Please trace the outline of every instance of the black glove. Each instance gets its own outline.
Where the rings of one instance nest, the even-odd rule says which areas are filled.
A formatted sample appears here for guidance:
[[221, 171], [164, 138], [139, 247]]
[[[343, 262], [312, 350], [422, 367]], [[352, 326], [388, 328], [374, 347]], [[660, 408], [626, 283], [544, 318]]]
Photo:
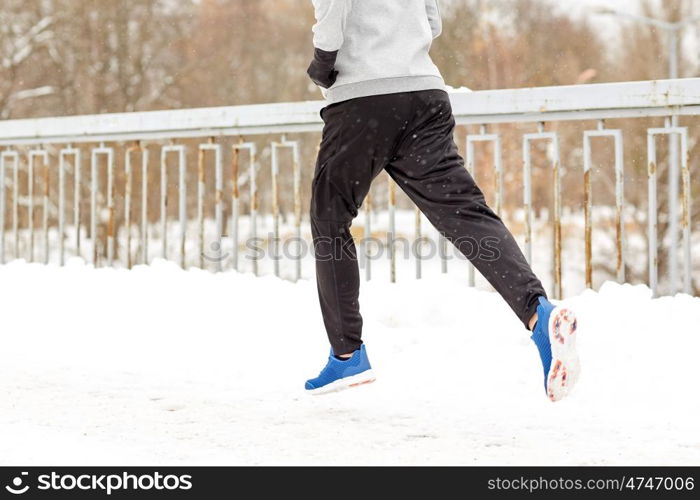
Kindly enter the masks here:
[[306, 72], [314, 83], [319, 86], [326, 89], [330, 87], [335, 83], [338, 73], [334, 68], [338, 52], [339, 51], [329, 52], [316, 48], [314, 49], [314, 58]]

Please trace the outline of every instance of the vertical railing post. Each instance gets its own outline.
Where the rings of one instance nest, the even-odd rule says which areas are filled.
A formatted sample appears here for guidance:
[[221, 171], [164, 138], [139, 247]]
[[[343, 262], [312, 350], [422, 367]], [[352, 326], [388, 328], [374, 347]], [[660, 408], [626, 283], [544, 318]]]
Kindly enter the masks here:
[[624, 282], [625, 276], [624, 241], [624, 163], [623, 136], [621, 130], [604, 129], [604, 121], [600, 120], [598, 130], [584, 131], [584, 206], [585, 228], [585, 267], [586, 287], [593, 288], [592, 277], [593, 270], [592, 259], [592, 171], [592, 147], [591, 143], [594, 138], [610, 137], [614, 138], [615, 156], [615, 198], [616, 214], [615, 221], [616, 231], [615, 235], [616, 257], [616, 279], [620, 282]]
[[5, 157], [0, 155], [0, 265], [5, 264], [5, 161]]
[[80, 203], [79, 193], [80, 187], [80, 150], [73, 148], [70, 144], [59, 151], [59, 200], [58, 229], [59, 251], [59, 262], [62, 267], [65, 263], [65, 192], [66, 156], [73, 156], [74, 162], [73, 166], [74, 176], [74, 193], [73, 216], [76, 234], [76, 255], [80, 255], [79, 249], [80, 233], [80, 223], [79, 219]]
[[682, 216], [681, 225], [683, 236], [684, 285], [684, 292], [689, 295], [693, 294], [692, 283], [691, 241], [691, 217], [692, 195], [689, 162], [688, 131], [684, 128], [681, 132], [681, 171], [682, 193]]
[[388, 190], [389, 227], [387, 236], [388, 238], [388, 246], [390, 262], [390, 283], [396, 283], [396, 252], [395, 245], [396, 223], [396, 185], [391, 177], [387, 176]]
[[525, 255], [528, 262], [532, 265], [532, 189], [531, 185], [532, 179], [531, 150], [530, 152], [530, 135], [523, 135], [523, 191], [524, 209], [525, 231]]
[[81, 256], [81, 233], [82, 229], [81, 218], [81, 175], [82, 171], [81, 152], [79, 149], [75, 149], [74, 178], [74, 187], [73, 222], [75, 227], [76, 235], [75, 246], [77, 258]]
[[205, 183], [205, 152], [201, 144], [198, 151], [198, 172], [197, 195], [197, 218], [198, 230], [197, 234], [198, 240], [199, 266], [201, 269], [205, 269], [204, 254], [204, 205]]
[[372, 195], [370, 190], [367, 195], [364, 203], [365, 205], [364, 243], [363, 253], [365, 257], [365, 277], [366, 281], [371, 281], [371, 257], [369, 253], [369, 248], [372, 232], [371, 226], [372, 206]]
[[[34, 262], [35, 235], [34, 216], [34, 192], [35, 158], [40, 158], [45, 169], [47, 169], [49, 168], [49, 162], [48, 151], [41, 149], [29, 150], [28, 159], [28, 198], [29, 254], [29, 262]], [[43, 196], [43, 212], [46, 212], [48, 207], [48, 197], [44, 191]], [[44, 260], [46, 261], [47, 250], [45, 247], [45, 256]], [[46, 181], [46, 170], [44, 172], [44, 181]], [[42, 218], [45, 216], [42, 213]]]
[[[6, 159], [13, 159], [13, 171], [14, 179], [13, 193], [17, 192], [17, 173], [19, 165], [19, 154], [15, 151], [0, 151], [0, 264], [6, 263], [6, 236], [5, 232], [6, 214], [6, 200], [5, 193], [6, 187], [5, 183], [6, 165]], [[13, 214], [14, 218], [13, 223], [13, 230], [16, 226], [17, 215]], [[15, 240], [14, 254], [16, 259], [18, 253]], [[13, 197], [13, 207], [15, 207], [16, 194]]]
[[141, 171], [141, 200], [140, 235], [141, 257], [142, 264], [147, 265], [149, 262], [148, 239], [149, 241], [148, 220], [148, 178], [149, 170], [148, 155], [142, 156]]
[[3, 152], [0, 157], [0, 265], [5, 264], [5, 157]]
[[239, 239], [239, 205], [240, 201], [239, 184], [240, 149], [235, 144], [232, 148], [231, 181], [231, 207], [232, 213], [230, 230], [232, 243], [232, 269], [238, 271], [238, 265], [239, 257], [238, 253]]
[[128, 148], [125, 153], [125, 178], [124, 201], [124, 224], [126, 232], [126, 245], [127, 269], [132, 269], [132, 251], [131, 222], [131, 209], [132, 191], [133, 175], [131, 161], [131, 152], [140, 151], [140, 146], [137, 140], [134, 145]]
[[416, 267], [415, 269], [416, 273], [416, 279], [422, 279], [421, 245], [422, 241], [421, 220], [421, 213], [420, 209], [416, 205], [414, 213], [414, 220], [415, 238], [416, 245], [414, 251], [415, 251]]
[[622, 284], [625, 280], [625, 236], [624, 213], [625, 209], [624, 188], [624, 148], [622, 130], [617, 130], [614, 137], [615, 143], [615, 180], [616, 216], [616, 247], [617, 251], [616, 268], [617, 280]]
[[16, 152], [17, 156], [14, 163], [13, 176], [13, 203], [12, 207], [13, 215], [13, 238], [14, 258], [19, 259], [19, 184], [19, 154]]
[[297, 254], [295, 258], [295, 268], [294, 281], [300, 279], [301, 275], [301, 205], [301, 183], [300, 156], [298, 142], [294, 141], [289, 141], [283, 136], [281, 141], [271, 143], [272, 198], [273, 232], [273, 245], [272, 256], [275, 276], [280, 276], [280, 216], [279, 183], [280, 174], [279, 157], [279, 149], [286, 148], [291, 149], [292, 153], [293, 204], [295, 235], [297, 242]]
[[43, 194], [42, 217], [43, 252], [43, 262], [46, 266], [49, 262], [49, 231], [48, 227], [49, 223], [49, 208], [50, 186], [50, 167], [47, 154], [43, 167]]
[[161, 246], [161, 258], [167, 261], [168, 231], [167, 225], [168, 205], [168, 183], [167, 160], [167, 153], [165, 148], [161, 148], [160, 183], [160, 206]]
[[[233, 144], [232, 187], [232, 217], [231, 230], [233, 250], [232, 266], [234, 270], [239, 270], [239, 257], [240, 235], [239, 229], [240, 215], [240, 193], [239, 188], [240, 178], [240, 152], [244, 150], [248, 151], [249, 157], [249, 169], [248, 167], [250, 205], [249, 214], [249, 235], [251, 243], [257, 244], [257, 229], [256, 225], [257, 211], [256, 171], [255, 167], [256, 147], [254, 142], [244, 142], [242, 137], [238, 144]], [[257, 252], [253, 252], [252, 263], [253, 273], [257, 276], [258, 270]]]
[[180, 240], [179, 245], [180, 261], [180, 265], [184, 270], [186, 267], [186, 249], [187, 227], [187, 181], [186, 154], [185, 145], [177, 146], [178, 154], [179, 185], [178, 192], [179, 218], [180, 220]]
[[561, 164], [559, 142], [558, 135], [554, 135], [552, 140], [554, 151], [554, 166], [553, 170], [554, 184], [554, 265], [553, 269], [554, 279], [554, 297], [559, 299], [563, 298], [562, 273], [562, 212], [561, 189]]
[[223, 165], [222, 150], [220, 144], [216, 144], [214, 149], [215, 155], [215, 223], [216, 233], [215, 237], [216, 259], [216, 270], [220, 273], [223, 269], [223, 251], [222, 247], [224, 232], [224, 226], [223, 217], [224, 213], [223, 170]]
[[[474, 160], [475, 153], [474, 146], [474, 142], [471, 140], [469, 135], [467, 135], [466, 144], [466, 168], [469, 175], [474, 178]], [[467, 262], [468, 272], [468, 286], [473, 287], [475, 286], [475, 268], [473, 264], [469, 261]], [[472, 248], [471, 250], [472, 254], [475, 250], [478, 255], [478, 248]], [[486, 131], [482, 129], [482, 133]]]
[[[256, 161], [257, 151], [256, 146], [253, 142], [250, 147], [250, 157], [249, 174], [250, 178], [249, 182], [250, 212], [250, 234], [253, 244], [257, 244], [257, 217], [259, 205], [257, 186], [257, 176]], [[258, 256], [257, 252], [254, 252], [252, 263], [253, 274], [257, 276], [259, 271], [258, 260]]]
[[215, 195], [215, 224], [216, 240], [212, 246], [215, 253], [213, 259], [215, 262], [215, 271], [220, 272], [223, 268], [222, 240], [223, 232], [223, 173], [222, 152], [221, 145], [215, 143], [215, 139], [211, 137], [206, 144], [199, 144], [197, 206], [198, 218], [198, 230], [200, 261], [200, 267], [204, 269], [205, 265], [204, 260], [205, 256], [204, 245], [205, 234], [204, 221], [204, 198], [206, 189], [205, 158], [206, 151], [213, 151], [214, 155], [214, 173], [215, 177], [214, 181]]
[[[495, 177], [495, 211], [500, 217], [502, 201], [502, 159], [500, 135], [496, 134], [488, 134], [486, 126], [482, 125], [478, 134], [469, 134], [466, 138], [466, 168], [470, 175], [475, 178], [475, 143], [493, 143], [493, 162]], [[469, 286], [475, 286], [475, 267], [470, 263], [468, 263], [468, 280]], [[478, 254], [479, 248], [472, 249]]]
[[526, 257], [528, 262], [532, 263], [532, 190], [531, 186], [532, 178], [532, 165], [530, 149], [530, 142], [537, 140], [549, 140], [553, 148], [552, 161], [554, 213], [553, 220], [553, 298], [559, 299], [563, 296], [561, 246], [562, 242], [561, 225], [562, 206], [561, 199], [561, 172], [559, 138], [557, 133], [544, 131], [544, 123], [539, 123], [538, 132], [523, 135], [524, 187], [525, 220], [526, 224], [525, 237]]
[[591, 174], [591, 164], [592, 160], [590, 139], [588, 134], [584, 133], [584, 249], [585, 271], [585, 284], [587, 288], [592, 288], [592, 197]]
[[295, 221], [296, 254], [295, 257], [295, 281], [301, 279], [302, 270], [301, 249], [302, 251], [301, 235], [302, 213], [301, 188], [301, 161], [299, 147], [297, 142], [290, 143], [293, 150], [293, 189]]
[[[687, 127], [672, 127], [667, 120], [666, 127], [648, 129], [648, 221], [649, 243], [649, 285], [655, 297], [658, 292], [658, 244], [657, 163], [656, 136], [665, 135], [676, 141], [679, 135], [682, 149], [681, 154], [681, 175], [683, 188], [681, 228], [683, 232], [684, 289], [689, 294], [692, 288], [690, 248], [690, 178], [688, 166], [688, 152]], [[674, 272], [677, 274], [677, 270], [670, 271], [669, 278], [670, 294], [678, 292], [674, 278]], [[669, 258], [669, 266], [677, 265], [677, 258]], [[678, 250], [671, 245], [669, 256]]]
[[[184, 269], [186, 266], [186, 230], [187, 226], [186, 203], [186, 149], [184, 145], [176, 145], [172, 143], [161, 147], [161, 181], [168, 179], [167, 168], [167, 158], [169, 153], [176, 153], [178, 161], [178, 210], [179, 230], [178, 253], [180, 266]], [[162, 232], [167, 235], [167, 214], [169, 203], [169, 199], [167, 191], [167, 181], [165, 187], [161, 187], [161, 218]], [[164, 243], [162, 251], [163, 258], [167, 259], [167, 245]]]
[[105, 147], [103, 142], [99, 147], [91, 150], [91, 235], [93, 250], [93, 266], [98, 267], [98, 258], [97, 211], [97, 195], [99, 187], [99, 180], [98, 164], [99, 156], [104, 155], [107, 160], [107, 207], [108, 211], [107, 232], [107, 252], [109, 265], [112, 265], [114, 252], [114, 230], [115, 226], [114, 215], [114, 197], [113, 164], [113, 149]]
[[649, 285], [652, 292], [652, 296], [656, 296], [657, 292], [657, 270], [658, 266], [657, 257], [657, 201], [656, 197], [657, 187], [656, 143], [654, 135], [651, 130], [648, 133], [647, 155], [648, 157], [648, 243], [648, 263]]
[[279, 277], [280, 268], [279, 261], [279, 211], [279, 190], [278, 183], [279, 179], [278, 150], [278, 143], [273, 142], [271, 146], [271, 180], [272, 202], [273, 234], [271, 252], [271, 257], [273, 261], [273, 269], [275, 277]]

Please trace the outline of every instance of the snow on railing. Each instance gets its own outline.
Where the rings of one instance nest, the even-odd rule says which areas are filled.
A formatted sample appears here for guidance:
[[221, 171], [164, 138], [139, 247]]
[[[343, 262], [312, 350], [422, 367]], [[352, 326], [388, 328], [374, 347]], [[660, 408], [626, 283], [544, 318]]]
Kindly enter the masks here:
[[[249, 137], [279, 134], [283, 137], [270, 143], [270, 189], [274, 255], [279, 255], [280, 235], [280, 150], [287, 149], [292, 152], [293, 230], [297, 246], [301, 246], [302, 206], [300, 144], [286, 135], [322, 131], [319, 101], [0, 121], [0, 198], [0, 263], [19, 258], [35, 261], [36, 225], [41, 225], [41, 260], [48, 263], [52, 256], [49, 231], [57, 231], [57, 262], [64, 263], [68, 238], [75, 255], [81, 255], [81, 239], [90, 241], [91, 259], [98, 266], [105, 258], [107, 265], [149, 263], [149, 240], [153, 240], [148, 199], [158, 193], [160, 257], [169, 258], [169, 156], [177, 158], [177, 261], [185, 268], [188, 253], [197, 252], [196, 264], [204, 268], [211, 259], [216, 270], [223, 269], [220, 237], [228, 232], [232, 242], [231, 268], [238, 269], [242, 233], [240, 224], [245, 218], [248, 241], [258, 239], [258, 218], [264, 216], [259, 207], [257, 146]], [[537, 133], [522, 134], [526, 255], [531, 258], [533, 214], [531, 142], [549, 141], [553, 176], [553, 281], [555, 298], [562, 296], [562, 227], [560, 143], [557, 131], [545, 131], [546, 122], [597, 120], [598, 128], [583, 132], [583, 150], [585, 237], [585, 282], [592, 287], [591, 141], [599, 137], [613, 137], [615, 149], [616, 274], [619, 281], [625, 280], [624, 184], [623, 131], [605, 128], [605, 119], [618, 118], [667, 117], [665, 127], [648, 129], [648, 281], [655, 294], [657, 287], [657, 263], [656, 137], [664, 135], [680, 139], [680, 149], [681, 204], [671, 201], [670, 292], [677, 291], [677, 239], [673, 235], [678, 223], [682, 237], [683, 291], [692, 292], [691, 263], [691, 199], [687, 127], [671, 127], [671, 116], [700, 115], [700, 79], [671, 80], [451, 93], [453, 110], [458, 125], [480, 125], [479, 133], [466, 136], [466, 168], [473, 172], [475, 160], [474, 145], [478, 142], [492, 143], [496, 185], [496, 212], [501, 209], [503, 180], [501, 136], [486, 129], [490, 123], [537, 123]], [[187, 200], [188, 188], [187, 150], [193, 140], [205, 138], [205, 142], [197, 142], [196, 227], [191, 231]], [[205, 252], [205, 236], [208, 175], [207, 163], [211, 156], [214, 167], [214, 229], [220, 241], [213, 245], [214, 257]], [[390, 237], [395, 233], [396, 186], [389, 180], [387, 195]], [[223, 138], [232, 138], [228, 200], [224, 189]], [[159, 186], [149, 167], [149, 147], [160, 147]], [[89, 191], [89, 231], [83, 231], [82, 192]], [[137, 176], [141, 179], [140, 214], [133, 218], [134, 185]], [[371, 235], [372, 198], [365, 200], [365, 235]], [[391, 237], [388, 243], [392, 282], [396, 275], [396, 252]], [[241, 185], [248, 183], [248, 213], [241, 213]], [[71, 226], [66, 225], [66, 194], [73, 196]], [[84, 187], [83, 158], [90, 158], [89, 186]], [[293, 279], [301, 277], [301, 257], [297, 254]], [[123, 176], [114, 170], [122, 146]], [[421, 217], [415, 216], [415, 237], [421, 239]], [[258, 273], [257, 251], [252, 253], [252, 271]], [[115, 200], [117, 191], [123, 196], [120, 215]], [[365, 275], [371, 277], [370, 259], [364, 259]], [[138, 234], [137, 251], [132, 246], [132, 231]], [[107, 175], [106, 189], [100, 188], [103, 169]], [[421, 259], [416, 259], [416, 276], [421, 277]], [[279, 259], [274, 259], [274, 274], [280, 275]], [[247, 155], [247, 165], [241, 169], [241, 154]], [[36, 213], [41, 212], [41, 224], [35, 224]], [[72, 175], [72, 185], [66, 185], [67, 175]], [[678, 175], [671, 164], [672, 179]], [[134, 169], [134, 156], [141, 168]], [[474, 284], [473, 268], [468, 279]], [[119, 232], [117, 218], [124, 223]], [[225, 217], [231, 224], [224, 228]]]

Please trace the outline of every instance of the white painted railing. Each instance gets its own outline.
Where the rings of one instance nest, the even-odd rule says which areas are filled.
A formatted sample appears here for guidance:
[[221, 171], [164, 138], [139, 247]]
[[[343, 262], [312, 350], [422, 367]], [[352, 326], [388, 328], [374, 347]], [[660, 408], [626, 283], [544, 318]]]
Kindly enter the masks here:
[[[270, 216], [274, 224], [273, 245], [280, 245], [281, 191], [280, 155], [285, 148], [291, 152], [293, 165], [289, 185], [292, 192], [294, 234], [300, 239], [303, 220], [301, 169], [300, 141], [289, 141], [286, 135], [321, 131], [321, 101], [303, 102], [0, 121], [0, 233], [0, 262], [20, 258], [35, 260], [35, 232], [40, 226], [44, 262], [53, 258], [49, 233], [56, 231], [57, 261], [63, 264], [68, 243], [76, 255], [81, 255], [81, 238], [90, 242], [92, 261], [131, 266], [134, 262], [149, 263], [149, 239], [153, 238], [148, 199], [158, 195], [161, 256], [168, 258], [170, 178], [177, 180], [177, 260], [185, 267], [187, 252], [197, 252], [199, 265], [205, 268], [206, 203], [214, 199], [214, 231], [220, 236], [226, 233], [233, 239], [231, 267], [237, 268], [242, 237], [257, 239], [257, 218]], [[487, 132], [488, 124], [536, 122], [538, 131], [522, 136], [526, 254], [530, 257], [532, 240], [532, 161], [529, 148], [533, 141], [550, 141], [553, 175], [553, 280], [555, 297], [562, 294], [560, 156], [559, 133], [544, 129], [547, 122], [597, 120], [599, 126], [582, 136], [585, 204], [585, 284], [592, 285], [591, 232], [591, 140], [606, 136], [615, 140], [617, 280], [625, 280], [624, 184], [623, 132], [604, 128], [606, 119], [700, 115], [700, 79], [673, 80], [454, 93], [450, 94], [457, 125], [481, 125], [480, 133], [467, 135], [466, 168], [474, 170], [474, 143], [493, 142], [497, 211], [502, 203], [503, 171], [500, 135]], [[692, 292], [691, 231], [691, 185], [688, 154], [689, 133], [686, 127], [671, 127], [668, 119], [665, 127], [648, 129], [648, 277], [651, 288], [657, 289], [656, 137], [664, 135], [679, 139], [682, 151], [680, 166], [680, 204], [671, 199], [671, 221], [678, 223], [682, 237], [682, 267], [672, 260], [670, 292], [676, 291], [677, 266], [682, 268], [683, 291]], [[271, 144], [269, 189], [273, 207], [269, 214], [260, 213], [258, 176], [261, 166], [252, 136], [283, 135]], [[225, 186], [222, 138], [232, 138], [229, 186]], [[160, 147], [160, 185], [154, 185], [148, 152]], [[187, 165], [187, 148], [197, 150], [196, 184]], [[196, 226], [193, 231], [187, 202], [189, 193], [196, 193]], [[140, 175], [140, 214], [133, 214], [136, 174]], [[393, 228], [395, 186], [389, 182], [388, 208]], [[207, 168], [210, 158], [213, 162], [214, 192], [209, 194]], [[83, 192], [89, 192], [89, 218], [83, 212]], [[391, 277], [395, 276], [395, 254], [390, 243]], [[169, 176], [171, 158], [178, 160], [176, 173]], [[67, 194], [72, 198], [72, 217], [67, 217]], [[139, 234], [137, 252], [132, 247], [132, 232]], [[296, 259], [294, 277], [301, 276], [301, 261]], [[81, 170], [83, 161], [90, 161], [89, 176]], [[245, 217], [248, 234], [243, 234], [238, 225]], [[243, 194], [248, 200], [246, 214], [240, 209]], [[223, 269], [222, 259], [215, 256], [215, 269]], [[246, 168], [240, 168], [240, 155], [247, 156]], [[416, 217], [416, 237], [420, 237], [420, 217]], [[676, 255], [675, 241], [672, 237], [670, 255]], [[365, 204], [366, 214], [373, 209], [369, 198]], [[106, 188], [100, 187], [106, 169]], [[279, 275], [279, 261], [275, 261], [274, 272]], [[230, 219], [230, 227], [224, 228], [224, 218]], [[121, 159], [123, 171], [114, 170]], [[254, 257], [253, 270], [257, 273], [257, 261]], [[415, 274], [420, 277], [420, 259]], [[192, 144], [198, 137], [207, 141]], [[369, 219], [364, 231], [370, 234]], [[248, 192], [238, 189], [245, 184]]]

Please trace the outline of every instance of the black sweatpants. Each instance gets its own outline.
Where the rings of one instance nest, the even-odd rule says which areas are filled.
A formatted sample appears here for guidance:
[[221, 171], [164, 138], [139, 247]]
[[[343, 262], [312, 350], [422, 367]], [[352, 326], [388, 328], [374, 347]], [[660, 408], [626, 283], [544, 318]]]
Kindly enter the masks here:
[[506, 301], [526, 327], [536, 310], [537, 298], [546, 295], [543, 286], [532, 271], [512, 235], [499, 218], [487, 205], [483, 195], [466, 169], [453, 138], [455, 123], [448, 94], [440, 89], [356, 98], [327, 106], [320, 111], [325, 125], [312, 184], [311, 224], [316, 260], [317, 285], [323, 319], [334, 354], [346, 354], [361, 346], [362, 319], [359, 308], [359, 291], [360, 281], [356, 250], [350, 231], [351, 224], [369, 191], [372, 180], [384, 169], [405, 192], [443, 236], [453, 243], [472, 263]]

